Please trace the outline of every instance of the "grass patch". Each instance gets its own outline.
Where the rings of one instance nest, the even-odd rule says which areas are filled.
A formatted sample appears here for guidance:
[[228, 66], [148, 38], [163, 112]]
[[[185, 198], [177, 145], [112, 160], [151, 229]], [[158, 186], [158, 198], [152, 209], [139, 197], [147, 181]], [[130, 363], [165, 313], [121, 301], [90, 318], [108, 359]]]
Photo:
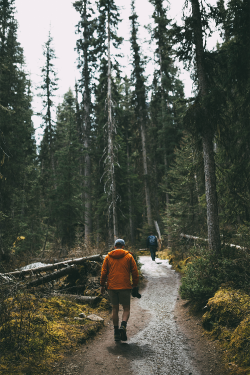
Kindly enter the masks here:
[[93, 322], [87, 319], [75, 319], [80, 313], [84, 313], [85, 315], [94, 314], [104, 317], [110, 305], [103, 299], [95, 309], [87, 305], [82, 305], [57, 297], [40, 298], [39, 296], [20, 292], [14, 297], [8, 298], [1, 302], [0, 333], [0, 373], [3, 375], [24, 375], [49, 374], [53, 373], [52, 366], [54, 362], [62, 359], [66, 353], [73, 350], [92, 336], [103, 326], [103, 322]]

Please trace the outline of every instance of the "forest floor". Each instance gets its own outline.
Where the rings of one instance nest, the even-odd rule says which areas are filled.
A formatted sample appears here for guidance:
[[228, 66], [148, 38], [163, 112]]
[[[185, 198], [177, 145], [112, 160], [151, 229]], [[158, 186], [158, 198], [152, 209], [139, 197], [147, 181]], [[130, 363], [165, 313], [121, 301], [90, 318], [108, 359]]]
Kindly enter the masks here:
[[216, 342], [208, 339], [201, 325], [201, 317], [190, 314], [188, 304], [179, 297], [180, 275], [170, 268], [167, 261], [158, 259], [152, 263], [150, 256], [144, 256], [139, 258], [143, 265], [141, 269], [146, 281], [144, 288], [140, 290], [142, 295], [141, 299], [132, 298], [131, 305], [131, 315], [127, 326], [128, 341], [116, 343], [114, 342], [111, 315], [105, 319], [104, 328], [93, 338], [79, 348], [75, 353], [68, 356], [60, 363], [56, 364], [54, 374], [67, 375], [102, 375], [187, 375], [220, 375], [233, 374], [225, 369], [222, 358], [222, 353]]

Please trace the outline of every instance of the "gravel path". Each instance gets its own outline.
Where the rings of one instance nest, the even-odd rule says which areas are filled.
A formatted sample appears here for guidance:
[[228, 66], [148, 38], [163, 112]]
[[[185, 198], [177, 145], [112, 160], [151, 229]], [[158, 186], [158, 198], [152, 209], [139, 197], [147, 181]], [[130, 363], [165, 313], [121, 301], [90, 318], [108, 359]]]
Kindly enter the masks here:
[[226, 374], [221, 367], [221, 359], [220, 354], [214, 343], [207, 340], [204, 336], [198, 319], [188, 315], [185, 304], [178, 295], [178, 291], [180, 284], [180, 275], [172, 270], [167, 261], [158, 259], [154, 263], [149, 256], [144, 256], [139, 259], [143, 265], [142, 271], [147, 281], [146, 286], [141, 292], [142, 299], [132, 298], [131, 313], [127, 328], [128, 342], [115, 343], [113, 336], [113, 326], [111, 320], [105, 323], [105, 328], [92, 340], [82, 347], [73, 355], [60, 364], [55, 373], [62, 375], [102, 375], [212, 375], [221, 375]]
[[141, 261], [143, 264], [142, 271], [148, 282], [147, 287], [140, 301], [142, 309], [149, 309], [151, 313], [151, 319], [147, 327], [129, 340], [129, 344], [135, 344], [142, 348], [143, 356], [132, 361], [132, 368], [135, 374], [140, 375], [149, 375], [153, 374], [162, 375], [168, 374], [175, 375], [189, 374], [196, 375], [200, 375], [192, 361], [192, 353], [190, 353], [190, 348], [185, 338], [178, 329], [174, 315], [175, 304], [178, 297], [179, 281], [178, 274], [172, 270], [167, 261], [157, 259], [154, 263], [150, 257], [144, 257]]

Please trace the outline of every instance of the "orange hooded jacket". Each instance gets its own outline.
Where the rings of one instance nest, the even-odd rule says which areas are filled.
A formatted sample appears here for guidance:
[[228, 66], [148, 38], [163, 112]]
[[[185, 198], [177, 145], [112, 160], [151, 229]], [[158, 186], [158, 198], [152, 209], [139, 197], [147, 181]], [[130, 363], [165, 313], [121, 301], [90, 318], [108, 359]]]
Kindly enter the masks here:
[[[108, 253], [104, 260], [101, 272], [100, 285], [104, 286], [107, 280], [107, 289], [115, 290], [120, 289], [131, 289], [137, 285], [139, 280], [139, 276], [137, 266], [135, 261], [133, 257], [129, 252], [122, 249], [116, 249]], [[133, 284], [131, 286], [130, 277], [130, 273], [132, 273]]]

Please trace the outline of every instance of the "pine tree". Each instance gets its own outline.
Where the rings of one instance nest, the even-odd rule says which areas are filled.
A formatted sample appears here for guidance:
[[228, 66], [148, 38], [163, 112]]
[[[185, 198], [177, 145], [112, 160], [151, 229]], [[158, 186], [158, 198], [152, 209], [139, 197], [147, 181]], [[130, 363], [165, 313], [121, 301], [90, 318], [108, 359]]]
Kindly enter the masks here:
[[168, 180], [168, 171], [169, 165], [173, 159], [174, 149], [178, 144], [182, 133], [182, 129], [179, 118], [182, 112], [181, 107], [176, 105], [176, 101], [184, 97], [182, 82], [178, 78], [178, 70], [174, 65], [174, 55], [170, 37], [170, 21], [167, 17], [167, 13], [168, 9], [165, 8], [163, 0], [149, 0], [154, 6], [154, 12], [152, 16], [154, 23], [151, 38], [156, 43], [155, 58], [155, 68], [152, 91], [152, 96], [150, 105], [151, 123], [150, 131], [151, 147], [151, 154], [155, 164], [154, 167], [155, 174], [154, 178], [157, 194], [155, 194], [155, 205], [158, 212], [168, 204], [169, 198], [168, 193], [164, 196], [161, 188], [163, 180], [166, 185]]
[[180, 143], [180, 148], [176, 148], [174, 161], [171, 164], [168, 173], [168, 190], [170, 198], [169, 203], [166, 209], [166, 214], [164, 217], [165, 224], [171, 237], [171, 246], [177, 250], [180, 246], [180, 237], [181, 233], [188, 234], [193, 233], [191, 235], [203, 237], [206, 229], [206, 211], [205, 196], [204, 175], [202, 153], [195, 144], [195, 141], [189, 133], [184, 133]]
[[180, 58], [187, 62], [195, 61], [195, 70], [198, 94], [194, 103], [187, 112], [185, 118], [185, 122], [186, 126], [201, 137], [203, 148], [206, 194], [207, 210], [208, 241], [210, 250], [216, 254], [220, 254], [221, 244], [219, 224], [218, 208], [216, 184], [216, 173], [213, 144], [217, 120], [214, 117], [214, 113], [219, 113], [217, 105], [215, 100], [211, 100], [213, 88], [212, 80], [208, 73], [209, 53], [205, 50], [204, 33], [208, 27], [209, 17], [205, 11], [205, 7], [201, 7], [201, 0], [190, 0], [189, 3], [191, 6], [191, 15], [184, 18], [185, 23], [184, 27], [173, 27], [173, 33], [177, 41], [182, 43], [178, 53]]
[[28, 212], [31, 207], [30, 187], [34, 182], [35, 174], [34, 163], [36, 156], [33, 125], [31, 119], [32, 112], [31, 107], [30, 83], [23, 69], [24, 62], [23, 51], [20, 45], [17, 41], [17, 23], [15, 19], [15, 14], [14, 1], [10, 0], [0, 1], [0, 136], [0, 162], [1, 166], [0, 179], [0, 204], [1, 208], [0, 219], [0, 256], [9, 252], [18, 236], [26, 237], [25, 245], [27, 250], [31, 234], [27, 225], [29, 221]]
[[79, 166], [79, 161], [78, 157], [80, 146], [77, 130], [75, 99], [71, 90], [69, 90], [64, 96], [64, 102], [57, 107], [57, 118], [55, 131], [56, 135], [55, 146], [55, 150], [56, 178], [57, 184], [53, 207], [53, 216], [55, 220], [57, 229], [57, 238], [61, 239], [62, 246], [68, 245], [70, 249], [74, 243], [75, 239], [75, 232], [77, 225], [80, 221], [80, 203]]
[[101, 59], [107, 59], [107, 90], [106, 94], [107, 102], [107, 121], [106, 125], [107, 133], [107, 150], [105, 156], [105, 174], [106, 184], [105, 182], [106, 191], [109, 196], [109, 209], [112, 210], [112, 215], [110, 215], [109, 226], [109, 240], [110, 244], [113, 243], [113, 239], [118, 238], [117, 200], [117, 190], [116, 185], [117, 183], [115, 173], [115, 167], [117, 164], [115, 149], [116, 149], [115, 141], [116, 127], [114, 113], [114, 102], [112, 96], [112, 69], [117, 65], [115, 59], [112, 64], [111, 44], [116, 50], [120, 45], [123, 40], [116, 35], [118, 24], [120, 21], [120, 15], [118, 9], [113, 0], [101, 0], [98, 4], [99, 15], [98, 30], [99, 55]]
[[92, 124], [91, 115], [92, 111], [91, 94], [93, 94], [92, 85], [92, 79], [94, 72], [96, 57], [96, 50], [95, 48], [96, 40], [95, 36], [96, 20], [93, 16], [93, 11], [91, 3], [89, 0], [80, 0], [73, 4], [76, 10], [80, 13], [81, 19], [77, 26], [77, 32], [80, 37], [77, 41], [78, 61], [78, 67], [81, 71], [81, 78], [79, 82], [79, 86], [82, 96], [82, 101], [79, 107], [79, 114], [78, 118], [79, 124], [79, 135], [82, 146], [80, 172], [84, 177], [84, 186], [82, 196], [84, 195], [84, 208], [85, 242], [87, 246], [89, 244], [92, 231], [92, 197], [91, 192], [92, 188], [91, 173], [91, 138]]
[[58, 88], [57, 83], [58, 80], [53, 61], [56, 58], [54, 49], [52, 45], [53, 39], [49, 31], [48, 39], [44, 46], [43, 54], [45, 58], [45, 64], [42, 68], [42, 75], [43, 81], [41, 87], [41, 95], [43, 98], [43, 112], [42, 116], [44, 132], [40, 147], [39, 157], [41, 172], [41, 179], [42, 197], [41, 197], [43, 204], [40, 205], [43, 207], [42, 217], [46, 217], [45, 222], [47, 222], [47, 228], [55, 222], [52, 214], [53, 210], [52, 205], [53, 200], [52, 198], [55, 192], [57, 186], [56, 179], [56, 169], [54, 157], [55, 149], [55, 122], [53, 118], [54, 103], [52, 98], [55, 96], [55, 92]]
[[230, 228], [232, 233], [235, 228], [250, 221], [249, 203], [248, 205], [250, 191], [248, 182], [250, 170], [249, 157], [249, 149], [250, 135], [248, 126], [250, 109], [249, 100], [250, 67], [249, 60], [249, 53], [250, 39], [248, 31], [250, 26], [250, 5], [248, 1], [240, 1], [232, 0], [227, 3], [227, 8], [225, 8], [224, 1], [220, 0], [216, 8], [213, 9], [213, 15], [217, 23], [221, 28], [221, 34], [224, 39], [223, 43], [219, 46], [214, 57], [214, 63], [212, 67], [215, 77], [215, 84], [217, 85], [220, 96], [220, 113], [216, 113], [219, 123], [220, 132], [216, 140], [217, 144], [216, 163], [219, 167], [217, 171], [218, 185], [218, 193], [220, 200], [220, 214], [224, 228]]
[[131, 36], [130, 40], [131, 44], [131, 49], [133, 53], [133, 60], [132, 83], [134, 86], [133, 96], [135, 112], [136, 117], [138, 126], [140, 128], [142, 149], [143, 171], [144, 185], [145, 195], [147, 214], [147, 223], [151, 228], [153, 224], [152, 214], [148, 176], [147, 148], [146, 141], [146, 124], [147, 120], [146, 97], [145, 79], [143, 75], [144, 71], [143, 64], [140, 53], [140, 47], [137, 40], [138, 28], [137, 16], [135, 12], [135, 4], [134, 0], [132, 0], [131, 5], [132, 15], [129, 17], [131, 21]]

